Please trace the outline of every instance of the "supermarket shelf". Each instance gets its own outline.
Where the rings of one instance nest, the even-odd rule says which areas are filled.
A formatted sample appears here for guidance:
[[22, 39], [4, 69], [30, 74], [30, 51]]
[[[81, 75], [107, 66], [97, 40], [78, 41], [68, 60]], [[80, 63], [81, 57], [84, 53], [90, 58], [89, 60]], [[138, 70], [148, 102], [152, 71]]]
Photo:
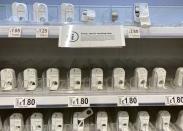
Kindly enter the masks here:
[[159, 38], [168, 38], [166, 37], [176, 38], [183, 37], [183, 27], [152, 27], [148, 28], [142, 28], [140, 29], [141, 33], [141, 37], [144, 38], [156, 38], [154, 37]]
[[[141, 38], [182, 38], [183, 36], [183, 28], [182, 26], [178, 27], [178, 26], [176, 27], [154, 27], [144, 28], [140, 28], [140, 32]], [[17, 26], [23, 28], [22, 29], [22, 38], [35, 38], [36, 34], [36, 29], [40, 27], [44, 27], [44, 26]], [[49, 38], [58, 38], [59, 34], [59, 32], [60, 26], [45, 26], [46, 27], [48, 27], [49, 33], [48, 39]], [[10, 28], [14, 26], [13, 25], [11, 26], [0, 26], [0, 37], [6, 38], [7, 36], [8, 38], [8, 33]], [[126, 26], [124, 27], [125, 37], [128, 38], [128, 30], [129, 28], [133, 28], [136, 26]], [[18, 25], [14, 25], [16, 26]]]
[[[15, 105], [18, 99], [22, 98], [23, 100], [24, 98], [31, 99], [35, 99], [36, 103], [36, 107], [32, 107], [35, 108], [55, 108], [74, 107], [107, 107], [126, 106], [168, 106], [183, 105], [183, 102], [179, 101], [181, 102], [178, 101], [178, 103], [174, 102], [170, 104], [168, 101], [173, 97], [178, 97], [182, 99], [183, 99], [183, 94], [156, 94], [158, 93], [142, 95], [138, 94], [130, 94], [126, 95], [124, 92], [124, 94], [102, 95], [103, 94], [95, 95], [76, 94], [62, 95], [54, 95], [56, 96], [50, 95], [43, 95], [45, 96], [37, 95], [22, 95], [4, 96], [0, 96], [0, 108], [4, 108], [6, 109], [10, 108], [14, 108]], [[75, 98], [88, 98], [89, 102], [89, 105], [81, 106], [79, 105], [71, 106], [69, 100], [74, 97]], [[137, 99], [138, 103], [136, 104], [132, 104], [120, 105], [119, 102], [123, 97], [129, 97], [127, 98], [133, 97], [131, 98], [135, 97]]]

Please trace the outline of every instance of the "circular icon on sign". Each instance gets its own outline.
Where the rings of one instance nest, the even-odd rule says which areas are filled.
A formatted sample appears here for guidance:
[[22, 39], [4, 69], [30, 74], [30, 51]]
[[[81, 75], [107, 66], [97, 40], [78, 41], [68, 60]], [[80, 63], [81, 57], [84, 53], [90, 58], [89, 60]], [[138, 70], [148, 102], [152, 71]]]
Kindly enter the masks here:
[[70, 42], [76, 42], [79, 38], [79, 34], [78, 33], [73, 31], [71, 35]]

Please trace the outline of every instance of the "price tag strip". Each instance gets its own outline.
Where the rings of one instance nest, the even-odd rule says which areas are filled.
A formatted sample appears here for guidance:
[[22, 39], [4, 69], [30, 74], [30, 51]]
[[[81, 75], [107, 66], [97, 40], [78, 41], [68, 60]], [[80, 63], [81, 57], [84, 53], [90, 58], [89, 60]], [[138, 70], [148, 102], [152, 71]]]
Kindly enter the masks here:
[[49, 31], [48, 27], [38, 27], [36, 30], [36, 38], [48, 38], [49, 32]]
[[15, 98], [14, 107], [15, 108], [36, 108], [37, 107], [37, 103], [35, 98], [29, 97], [17, 97], [19, 98]]
[[131, 95], [127, 95], [123, 96], [118, 96], [118, 101], [117, 105], [120, 106], [138, 106], [139, 105], [139, 101], [137, 96]]
[[137, 27], [129, 27], [128, 30], [128, 38], [140, 38], [140, 29]]
[[68, 107], [90, 107], [90, 100], [88, 96], [72, 96], [68, 97]]
[[18, 27], [11, 27], [9, 28], [8, 37], [17, 38], [21, 37], [22, 33], [22, 28], [17, 26]]
[[166, 94], [150, 95], [146, 94], [146, 95], [135, 95], [133, 94], [129, 95], [121, 94], [115, 95], [110, 95], [106, 94], [108, 95], [92, 95], [64, 96], [16, 96], [18, 97], [12, 96], [5, 96], [1, 96], [0, 99], [0, 108], [8, 107], [12, 109], [12, 105], [15, 108], [38, 108], [36, 107], [42, 108], [55, 106], [64, 107], [68, 106], [69, 107], [91, 107], [89, 106], [97, 107], [103, 105], [107, 105], [120, 106], [145, 106], [149, 105], [156, 106], [160, 106], [183, 105], [183, 94], [179, 94], [173, 95], [175, 94], [165, 95]]
[[168, 95], [170, 96], [165, 96], [165, 105], [169, 105], [167, 106], [172, 105], [183, 105], [183, 95]]

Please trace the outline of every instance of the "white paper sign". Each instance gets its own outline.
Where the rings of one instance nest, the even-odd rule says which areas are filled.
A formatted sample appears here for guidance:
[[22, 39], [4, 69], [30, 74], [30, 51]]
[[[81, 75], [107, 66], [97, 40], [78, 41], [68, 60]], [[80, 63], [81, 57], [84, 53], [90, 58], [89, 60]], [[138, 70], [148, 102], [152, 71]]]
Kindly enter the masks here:
[[9, 28], [8, 37], [13, 37], [17, 38], [21, 37], [22, 32], [22, 28], [20, 27], [11, 27]]
[[129, 27], [128, 30], [128, 38], [140, 38], [140, 29], [137, 27]]
[[36, 100], [35, 98], [29, 97], [21, 97], [19, 98], [15, 98], [14, 107], [15, 108], [36, 108], [37, 105]]
[[129, 95], [131, 96], [128, 95], [126, 96], [119, 96], [118, 99], [118, 104], [117, 102], [118, 106], [138, 106], [139, 105], [138, 98], [137, 96], [133, 96]]
[[69, 96], [68, 102], [68, 106], [71, 107], [89, 107], [90, 106], [89, 97], [81, 96], [71, 96], [70, 98]]
[[78, 47], [121, 47], [125, 46], [125, 39], [123, 26], [115, 25], [108, 26], [90, 25], [67, 25], [60, 27], [59, 40], [59, 47], [71, 47], [69, 48]]
[[183, 105], [183, 96], [177, 96], [171, 95], [173, 96], [165, 96], [165, 105]]
[[36, 29], [36, 38], [48, 38], [49, 32], [48, 27], [40, 27]]

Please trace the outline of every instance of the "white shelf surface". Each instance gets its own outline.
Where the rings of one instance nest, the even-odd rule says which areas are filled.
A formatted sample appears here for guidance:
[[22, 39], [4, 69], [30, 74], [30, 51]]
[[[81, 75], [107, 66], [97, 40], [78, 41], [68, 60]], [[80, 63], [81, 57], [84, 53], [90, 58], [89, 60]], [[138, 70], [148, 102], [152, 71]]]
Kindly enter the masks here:
[[[68, 102], [69, 104], [69, 98], [74, 96], [78, 97], [87, 97], [89, 100], [89, 106], [87, 107], [110, 107], [108, 106], [114, 107], [118, 106], [119, 97], [120, 98], [124, 96], [125, 97], [129, 96], [136, 97], [138, 100], [138, 105], [125, 105], [128, 106], [168, 106], [167, 102], [167, 98], [170, 97], [182, 97], [183, 100], [183, 94], [147, 94], [143, 95], [139, 94], [138, 95], [132, 94], [127, 94], [123, 93], [125, 94], [117, 94], [107, 95], [103, 94], [93, 95], [77, 94], [63, 95], [46, 95], [42, 96], [34, 95], [19, 95], [7, 96], [9, 95], [0, 96], [0, 108], [13, 108], [17, 98], [34, 98], [36, 102], [36, 107], [39, 108], [56, 108], [69, 107]], [[174, 105], [183, 105], [183, 102], [182, 102], [178, 104], [171, 104]]]
[[[174, 38], [182, 38], [183, 36], [183, 26], [178, 27], [178, 26], [176, 27], [156, 27], [140, 28], [140, 32], [141, 38], [165, 38], [169, 37]], [[8, 37], [9, 28], [19, 26], [17, 27], [22, 27], [22, 36], [20, 37], [27, 38], [35, 38], [36, 34], [36, 29], [43, 26], [24, 26], [14, 25], [16, 26], [11, 25], [13, 26], [0, 26], [0, 37]], [[48, 27], [49, 31], [49, 37], [47, 38], [58, 38], [59, 34], [59, 32], [60, 26], [46, 26], [44, 27]], [[124, 28], [125, 36], [127, 39], [128, 35], [128, 28], [130, 27], [130, 28], [134, 26], [126, 26]]]

